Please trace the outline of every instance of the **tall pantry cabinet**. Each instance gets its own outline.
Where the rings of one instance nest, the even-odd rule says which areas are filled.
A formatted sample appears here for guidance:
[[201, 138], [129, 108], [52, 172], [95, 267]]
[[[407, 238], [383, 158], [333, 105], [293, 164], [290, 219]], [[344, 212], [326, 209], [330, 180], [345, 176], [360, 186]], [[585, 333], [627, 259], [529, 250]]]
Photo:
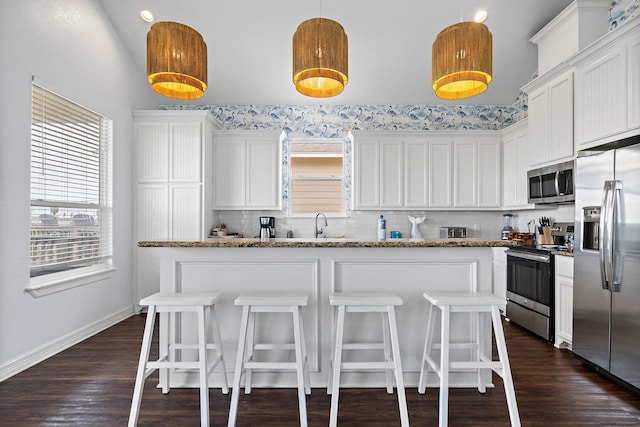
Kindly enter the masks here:
[[[208, 111], [133, 111], [136, 176], [134, 224], [135, 240], [204, 240], [209, 226], [213, 223], [213, 134], [216, 122]], [[136, 301], [159, 290], [159, 248], [136, 248]]]

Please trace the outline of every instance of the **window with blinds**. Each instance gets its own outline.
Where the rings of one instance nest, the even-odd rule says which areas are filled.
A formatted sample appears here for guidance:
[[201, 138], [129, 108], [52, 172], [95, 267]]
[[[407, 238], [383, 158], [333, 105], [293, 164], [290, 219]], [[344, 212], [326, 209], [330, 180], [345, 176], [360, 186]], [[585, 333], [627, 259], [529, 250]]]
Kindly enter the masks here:
[[291, 142], [289, 148], [290, 181], [289, 190], [289, 207], [291, 215], [315, 214], [319, 212], [330, 214], [343, 215], [345, 211], [344, 204], [344, 189], [343, 142], [317, 142], [305, 141], [303, 142]]
[[55, 274], [67, 277], [110, 266], [112, 255], [111, 168], [112, 124], [111, 120], [53, 93], [34, 83], [32, 89], [31, 162], [31, 205], [30, 268], [31, 278]]

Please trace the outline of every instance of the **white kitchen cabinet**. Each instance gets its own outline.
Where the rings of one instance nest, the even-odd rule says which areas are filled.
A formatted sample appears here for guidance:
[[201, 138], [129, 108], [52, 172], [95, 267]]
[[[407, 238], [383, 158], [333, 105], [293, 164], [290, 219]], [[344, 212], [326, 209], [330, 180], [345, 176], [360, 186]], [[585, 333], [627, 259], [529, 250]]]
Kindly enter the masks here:
[[364, 135], [355, 139], [354, 144], [354, 209], [403, 208], [403, 167], [404, 163], [403, 152], [403, 141], [395, 135], [373, 137]]
[[621, 139], [640, 133], [640, 28], [637, 17], [613, 31], [570, 60], [576, 67], [576, 136], [578, 149], [585, 149]]
[[451, 208], [453, 204], [453, 141], [446, 139], [434, 139], [429, 142], [428, 176], [429, 178], [429, 207], [436, 208]]
[[478, 162], [477, 145], [475, 141], [454, 141], [454, 207], [473, 207], [477, 206], [478, 200]]
[[488, 141], [477, 141], [478, 149], [478, 207], [486, 207], [497, 208], [501, 206], [502, 200], [502, 145], [500, 140], [492, 140]]
[[405, 164], [406, 168], [405, 177], [405, 206], [409, 208], [421, 208], [429, 206], [429, 198], [430, 194], [429, 189], [430, 185], [429, 150], [430, 142], [425, 138], [417, 140], [409, 140], [405, 142]]
[[454, 144], [454, 208], [475, 208], [479, 207], [490, 208], [497, 208], [501, 206], [501, 190], [502, 186], [501, 177], [501, 142], [495, 139], [479, 140], [455, 139]]
[[355, 210], [394, 209], [398, 210], [437, 209], [500, 208], [502, 188], [502, 151], [501, 132], [487, 132], [482, 135], [459, 132], [391, 132], [383, 136], [376, 132], [358, 132], [355, 136], [353, 165], [354, 189], [353, 197]]
[[[506, 300], [507, 295], [507, 259], [506, 250], [509, 248], [498, 247], [492, 248], [493, 260], [493, 293], [499, 297]], [[505, 308], [501, 306], [501, 313], [504, 315]]]
[[573, 272], [574, 262], [573, 257], [568, 256], [554, 255], [555, 265], [555, 338], [554, 345], [559, 348], [571, 348], [572, 342], [573, 308]]
[[[627, 81], [628, 89], [627, 93], [628, 97], [627, 128], [633, 133], [637, 133], [640, 128], [640, 32], [636, 32], [627, 43], [627, 53], [628, 57], [627, 66]], [[635, 29], [639, 28], [637, 24]]]
[[453, 142], [448, 139], [429, 138], [425, 136], [414, 138], [406, 138], [405, 143], [405, 208], [446, 208], [452, 206], [452, 196]]
[[281, 142], [278, 134], [271, 132], [241, 131], [215, 131], [214, 138], [215, 187], [214, 209], [225, 210], [281, 210]]
[[528, 204], [528, 183], [527, 172], [529, 167], [530, 157], [527, 119], [525, 119], [504, 130], [503, 155], [503, 207], [507, 209], [531, 209], [535, 206]]
[[[213, 223], [212, 192], [212, 158], [213, 129], [217, 126], [211, 114], [205, 111], [134, 111], [134, 131], [136, 179], [135, 216], [134, 232], [136, 240], [203, 240]], [[159, 291], [159, 252], [152, 248], [137, 248], [136, 253], [136, 300]]]
[[523, 88], [528, 94], [529, 103], [528, 114], [528, 121], [530, 144], [530, 166], [539, 166], [573, 158], [575, 154], [573, 128], [573, 85], [573, 71], [569, 69], [559, 73], [558, 71], [540, 77]]

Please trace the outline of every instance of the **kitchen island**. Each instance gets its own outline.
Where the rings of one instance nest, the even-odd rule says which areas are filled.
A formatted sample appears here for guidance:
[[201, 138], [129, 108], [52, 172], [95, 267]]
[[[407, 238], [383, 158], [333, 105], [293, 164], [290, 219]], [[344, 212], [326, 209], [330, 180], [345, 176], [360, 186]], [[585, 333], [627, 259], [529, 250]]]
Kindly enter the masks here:
[[[224, 354], [230, 379], [234, 368], [241, 310], [233, 304], [235, 299], [241, 292], [306, 292], [309, 296], [309, 304], [303, 311], [312, 387], [326, 387], [330, 356], [333, 318], [327, 295], [331, 292], [395, 292], [403, 298], [405, 304], [396, 308], [405, 384], [410, 387], [417, 386], [429, 307], [421, 293], [429, 291], [492, 292], [492, 247], [514, 246], [514, 242], [498, 240], [460, 239], [413, 240], [409, 239], [391, 239], [384, 242], [350, 239], [274, 239], [264, 242], [257, 239], [216, 239], [202, 241], [141, 241], [138, 246], [160, 251], [160, 290], [167, 292], [191, 292], [214, 291], [223, 293], [223, 298], [217, 309], [222, 334]], [[345, 333], [345, 340], [354, 342], [378, 338], [380, 319], [374, 313], [353, 314]], [[267, 314], [275, 318], [256, 325], [256, 337], [283, 342], [292, 336], [290, 320], [277, 314]], [[295, 373], [254, 372], [253, 383], [258, 387], [295, 387]], [[349, 372], [342, 375], [342, 385], [348, 387], [384, 387], [384, 373], [367, 373]], [[452, 341], [469, 341], [478, 327], [470, 316], [461, 315], [452, 317]], [[469, 372], [454, 372], [451, 376], [452, 387], [476, 387], [476, 374]], [[197, 386], [196, 374], [175, 373], [170, 376], [172, 387]], [[195, 330], [192, 326], [192, 320], [185, 316], [178, 331], [171, 331], [195, 342]], [[491, 371], [483, 373], [484, 382], [491, 387]], [[452, 360], [461, 360], [469, 356], [452, 352]], [[210, 379], [215, 387], [219, 383], [219, 375], [213, 374]], [[429, 386], [437, 386], [436, 377], [432, 376]], [[166, 321], [161, 318], [160, 328], [166, 328]]]

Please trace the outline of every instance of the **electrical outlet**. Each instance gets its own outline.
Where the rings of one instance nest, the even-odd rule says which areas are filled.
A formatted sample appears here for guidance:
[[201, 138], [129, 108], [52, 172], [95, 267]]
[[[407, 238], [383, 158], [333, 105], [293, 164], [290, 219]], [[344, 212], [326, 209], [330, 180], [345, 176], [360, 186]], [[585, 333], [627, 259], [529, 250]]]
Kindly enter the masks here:
[[253, 230], [256, 231], [260, 230], [259, 229], [259, 225], [258, 224], [254, 224], [253, 226]]

